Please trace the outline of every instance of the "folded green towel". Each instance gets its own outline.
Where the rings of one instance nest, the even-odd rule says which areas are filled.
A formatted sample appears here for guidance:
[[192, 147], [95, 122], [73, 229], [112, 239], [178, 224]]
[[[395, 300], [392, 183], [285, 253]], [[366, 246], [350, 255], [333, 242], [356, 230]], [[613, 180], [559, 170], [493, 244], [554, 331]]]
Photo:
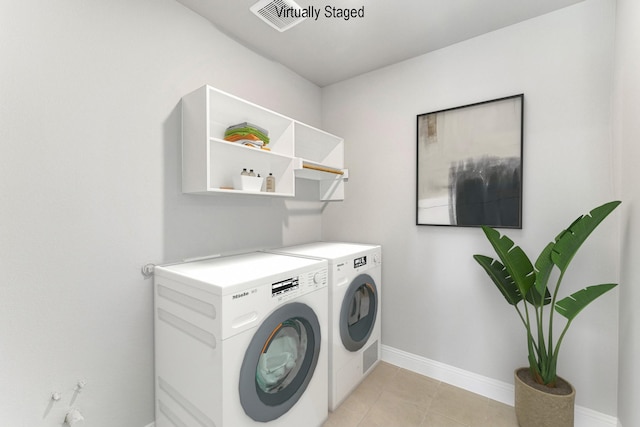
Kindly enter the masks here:
[[264, 142], [265, 144], [269, 144], [269, 137], [263, 133], [256, 129], [249, 127], [234, 129], [227, 129], [224, 136], [236, 135], [240, 135], [245, 136], [250, 134], [254, 135]]
[[265, 135], [268, 135], [268, 130], [264, 128], [249, 122], [245, 122], [234, 125], [228, 127], [227, 130], [231, 130], [245, 128], [252, 128], [261, 132]]

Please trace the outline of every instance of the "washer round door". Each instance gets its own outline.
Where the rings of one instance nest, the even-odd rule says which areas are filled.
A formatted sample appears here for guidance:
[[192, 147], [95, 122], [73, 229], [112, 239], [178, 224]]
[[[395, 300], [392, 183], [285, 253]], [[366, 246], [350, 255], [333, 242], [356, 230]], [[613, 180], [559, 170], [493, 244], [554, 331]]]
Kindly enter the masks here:
[[372, 277], [367, 274], [360, 274], [351, 283], [347, 289], [343, 300], [340, 312], [340, 321], [339, 326], [341, 339], [343, 344], [346, 349], [353, 352], [359, 350], [365, 345], [373, 330], [377, 316], [378, 304], [378, 293], [376, 284]]
[[317, 364], [320, 350], [321, 336], [320, 326], [316, 314], [307, 304], [293, 302], [282, 306], [267, 317], [257, 330], [251, 341], [245, 354], [240, 373], [239, 388], [240, 401], [246, 414], [254, 420], [260, 422], [272, 421], [290, 410], [302, 396], [312, 377]]

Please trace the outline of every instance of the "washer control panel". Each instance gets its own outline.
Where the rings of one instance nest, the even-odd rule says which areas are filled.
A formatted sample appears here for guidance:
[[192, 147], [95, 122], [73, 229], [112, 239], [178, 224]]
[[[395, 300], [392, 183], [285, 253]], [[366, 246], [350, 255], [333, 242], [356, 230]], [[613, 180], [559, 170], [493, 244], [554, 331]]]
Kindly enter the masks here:
[[291, 298], [297, 297], [316, 290], [316, 289], [327, 286], [328, 280], [328, 268], [321, 268], [323, 269], [312, 270], [299, 275], [275, 282], [271, 284], [271, 297], [275, 298], [279, 301], [285, 301]]
[[278, 296], [290, 292], [297, 290], [299, 287], [299, 277], [295, 277], [274, 283], [271, 286], [271, 291], [272, 297]]

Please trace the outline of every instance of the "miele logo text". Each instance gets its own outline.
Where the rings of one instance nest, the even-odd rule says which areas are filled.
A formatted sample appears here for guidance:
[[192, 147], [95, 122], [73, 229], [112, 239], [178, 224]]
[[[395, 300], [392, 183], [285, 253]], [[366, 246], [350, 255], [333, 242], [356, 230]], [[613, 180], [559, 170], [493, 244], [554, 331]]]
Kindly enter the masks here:
[[233, 295], [232, 298], [232, 299], [236, 299], [244, 297], [249, 295], [249, 292], [246, 291], [241, 293]]

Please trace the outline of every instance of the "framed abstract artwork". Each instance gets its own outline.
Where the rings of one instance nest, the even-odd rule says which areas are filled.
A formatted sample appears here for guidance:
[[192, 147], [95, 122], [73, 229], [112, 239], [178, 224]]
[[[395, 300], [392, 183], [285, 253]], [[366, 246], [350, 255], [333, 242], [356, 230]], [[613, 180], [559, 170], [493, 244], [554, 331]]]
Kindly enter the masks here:
[[522, 228], [523, 107], [524, 94], [511, 96], [423, 114], [417, 115], [417, 170], [416, 225], [471, 226], [487, 225], [500, 228]]

